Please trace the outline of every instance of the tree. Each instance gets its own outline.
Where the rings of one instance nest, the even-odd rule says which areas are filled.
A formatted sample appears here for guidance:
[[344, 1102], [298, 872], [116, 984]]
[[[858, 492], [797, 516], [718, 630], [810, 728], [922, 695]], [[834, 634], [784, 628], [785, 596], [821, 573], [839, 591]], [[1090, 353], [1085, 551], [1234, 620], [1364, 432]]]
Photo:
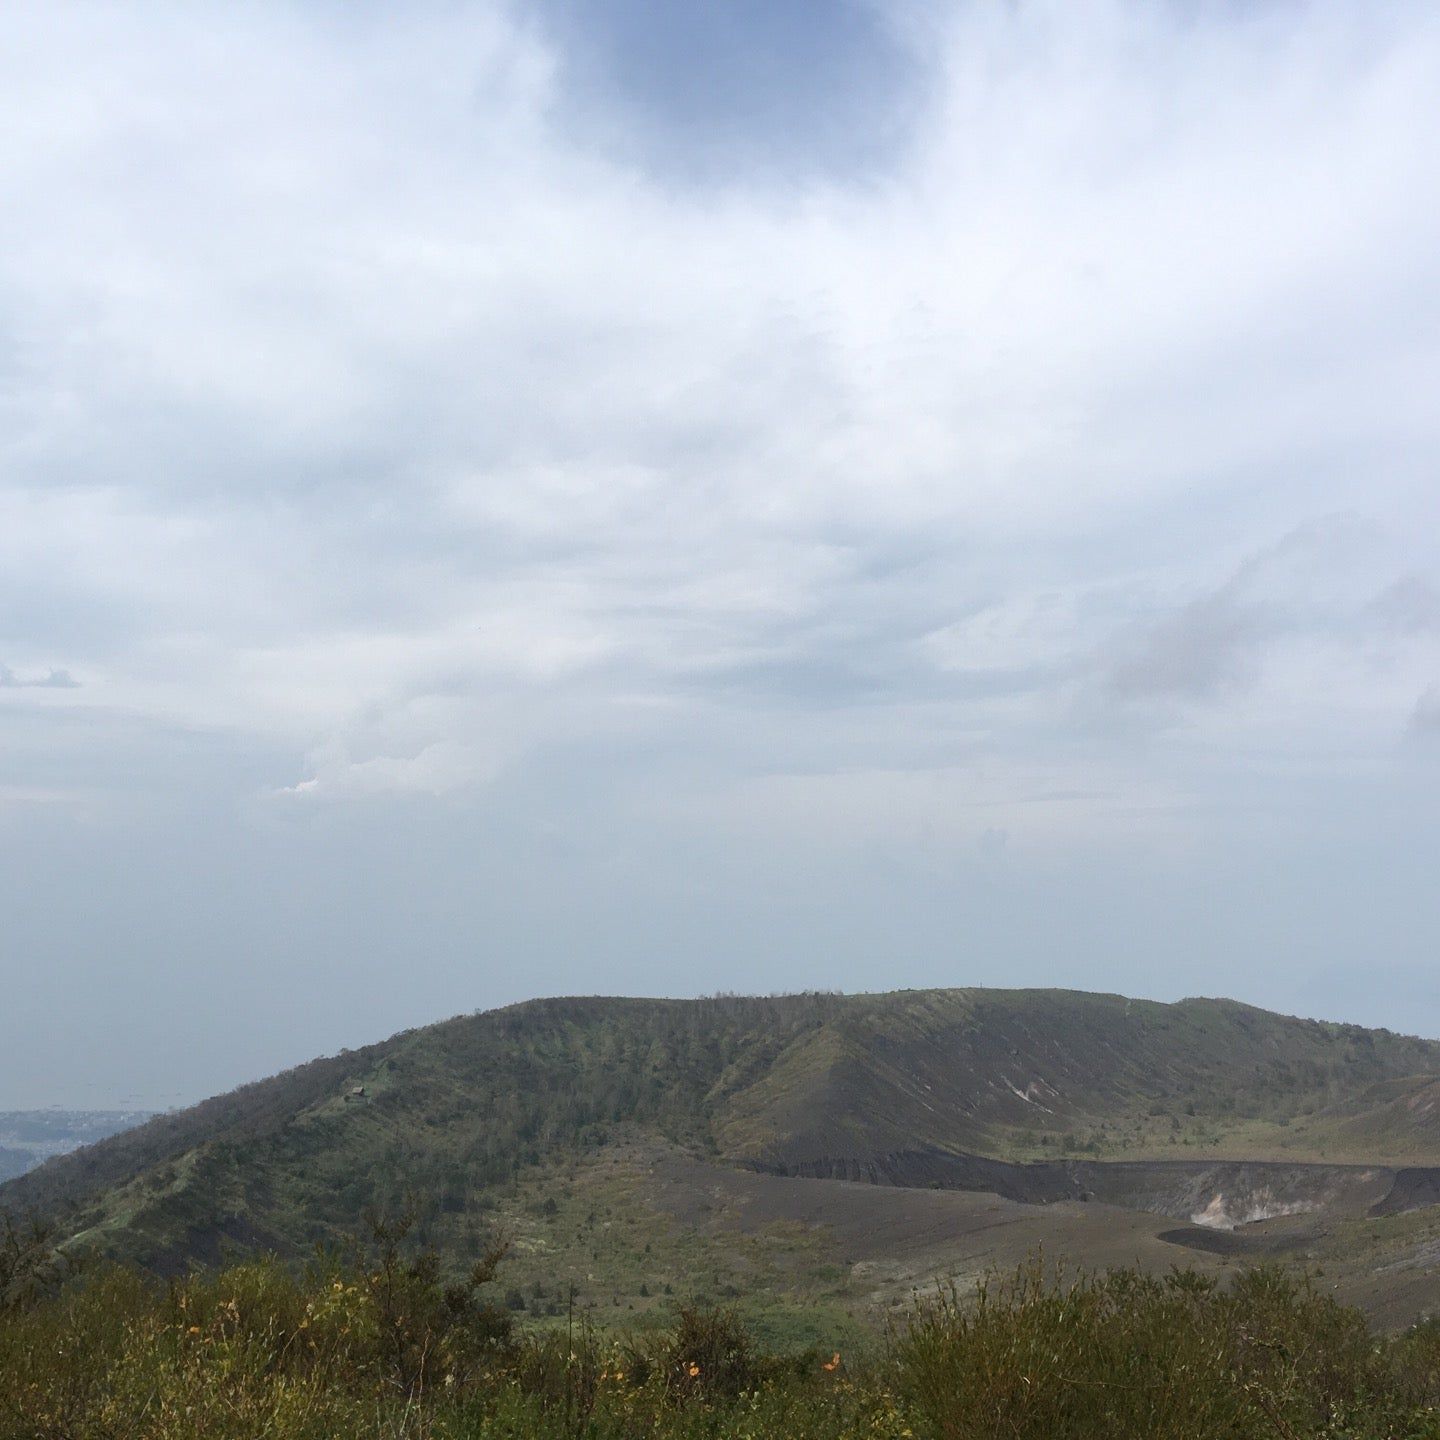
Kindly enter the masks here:
[[53, 1247], [54, 1227], [35, 1218], [22, 1223], [6, 1212], [0, 1215], [0, 1314], [29, 1308], [57, 1287], [63, 1273], [63, 1262]]

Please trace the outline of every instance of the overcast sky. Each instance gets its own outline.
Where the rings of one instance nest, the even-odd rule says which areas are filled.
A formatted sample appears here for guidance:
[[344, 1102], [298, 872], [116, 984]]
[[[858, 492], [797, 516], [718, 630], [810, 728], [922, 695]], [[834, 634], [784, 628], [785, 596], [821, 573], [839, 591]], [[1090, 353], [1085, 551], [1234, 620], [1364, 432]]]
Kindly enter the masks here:
[[928, 3], [924, 0], [557, 0], [536, 4], [36, 4], [4, 6], [0, 44], [0, 1106], [177, 1103], [398, 1028], [539, 994], [1016, 984], [1235, 996], [1274, 1008], [1440, 1035], [1440, 15], [1432, 4]]

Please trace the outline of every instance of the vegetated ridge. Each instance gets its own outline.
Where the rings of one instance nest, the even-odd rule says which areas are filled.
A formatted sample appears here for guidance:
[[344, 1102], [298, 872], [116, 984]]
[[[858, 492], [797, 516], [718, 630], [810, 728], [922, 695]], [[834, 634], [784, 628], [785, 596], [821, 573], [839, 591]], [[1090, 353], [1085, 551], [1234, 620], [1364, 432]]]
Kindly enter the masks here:
[[223, 1241], [293, 1253], [348, 1227], [368, 1205], [398, 1205], [410, 1193], [436, 1224], [521, 1175], [637, 1139], [768, 1173], [989, 1189], [964, 1172], [974, 1157], [1051, 1163], [1030, 1175], [1082, 1176], [1044, 1201], [1093, 1187], [1099, 1161], [1222, 1158], [1423, 1166], [1440, 1158], [1440, 1044], [1383, 1031], [1286, 1017], [1218, 998], [1166, 1004], [1079, 992], [951, 990], [872, 995], [719, 996], [706, 999], [549, 999], [450, 1020], [290, 1070], [54, 1160], [0, 1189], [0, 1204], [60, 1217], [69, 1235], [159, 1267], [212, 1256]]

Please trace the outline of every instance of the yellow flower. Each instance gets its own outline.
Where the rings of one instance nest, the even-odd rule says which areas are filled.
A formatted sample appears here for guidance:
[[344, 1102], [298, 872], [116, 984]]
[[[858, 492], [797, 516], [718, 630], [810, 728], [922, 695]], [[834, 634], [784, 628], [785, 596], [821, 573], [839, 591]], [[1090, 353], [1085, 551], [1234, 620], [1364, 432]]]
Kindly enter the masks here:
[[687, 1373], [692, 1378], [697, 1377], [700, 1373], [700, 1368], [698, 1364], [692, 1361], [687, 1365]]

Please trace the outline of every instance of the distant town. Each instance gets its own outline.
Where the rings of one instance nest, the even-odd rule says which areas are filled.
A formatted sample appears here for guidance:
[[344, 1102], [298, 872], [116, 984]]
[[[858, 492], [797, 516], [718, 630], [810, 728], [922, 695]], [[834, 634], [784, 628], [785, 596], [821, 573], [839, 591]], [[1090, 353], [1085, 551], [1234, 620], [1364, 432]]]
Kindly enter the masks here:
[[150, 1117], [153, 1112], [138, 1110], [67, 1110], [58, 1108], [32, 1111], [0, 1111], [0, 1182], [27, 1173], [48, 1159], [138, 1125]]

